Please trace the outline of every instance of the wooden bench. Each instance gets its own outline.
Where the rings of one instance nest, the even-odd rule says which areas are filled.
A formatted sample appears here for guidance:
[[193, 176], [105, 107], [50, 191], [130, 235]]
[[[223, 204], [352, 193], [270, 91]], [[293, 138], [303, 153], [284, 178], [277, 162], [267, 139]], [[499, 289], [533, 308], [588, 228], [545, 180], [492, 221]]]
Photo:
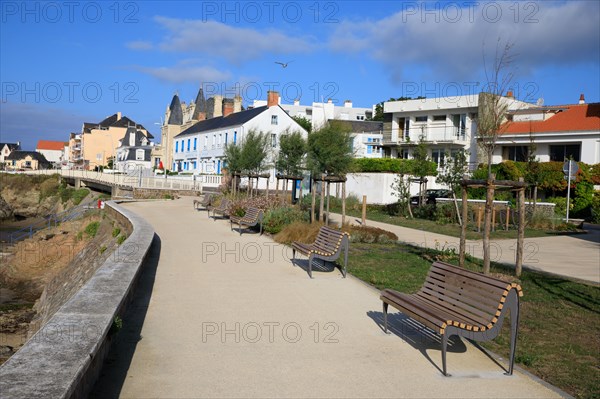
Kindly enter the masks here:
[[322, 226], [319, 231], [314, 243], [308, 244], [297, 242], [292, 242], [293, 258], [294, 262], [296, 251], [308, 256], [309, 265], [308, 270], [309, 277], [312, 278], [312, 263], [314, 259], [319, 259], [332, 262], [338, 259], [343, 251], [344, 255], [344, 261], [342, 271], [343, 277], [346, 278], [346, 271], [348, 255], [349, 241], [349, 234], [326, 226]]
[[210, 206], [213, 199], [213, 194], [205, 194], [203, 199], [201, 200], [196, 200], [196, 198], [193, 202], [194, 209], [199, 210], [199, 208], [209, 209], [208, 208], [208, 206]]
[[227, 198], [223, 198], [218, 206], [210, 206], [206, 209], [209, 214], [209, 218], [210, 216], [210, 211], [214, 212], [212, 217], [216, 220], [216, 214], [219, 214], [224, 217], [228, 217], [229, 215], [229, 210], [230, 202]]
[[263, 210], [256, 208], [250, 207], [245, 210], [245, 214], [243, 217], [235, 216], [230, 216], [230, 220], [231, 230], [233, 230], [233, 223], [237, 223], [239, 226], [239, 232], [242, 236], [242, 226], [248, 227], [252, 227], [258, 225], [260, 226], [260, 235], [262, 235], [262, 223], [264, 215]]
[[519, 298], [523, 294], [519, 285], [474, 272], [442, 262], [434, 262], [421, 289], [415, 294], [407, 294], [388, 289], [382, 290], [380, 298], [383, 302], [384, 324], [384, 331], [388, 333], [387, 309], [389, 304], [442, 336], [442, 358], [443, 374], [447, 376], [446, 363], [446, 352], [449, 336], [456, 335], [478, 341], [489, 341], [499, 335], [506, 312], [510, 311], [511, 333], [511, 344], [508, 375], [512, 375], [516, 348], [519, 314]]

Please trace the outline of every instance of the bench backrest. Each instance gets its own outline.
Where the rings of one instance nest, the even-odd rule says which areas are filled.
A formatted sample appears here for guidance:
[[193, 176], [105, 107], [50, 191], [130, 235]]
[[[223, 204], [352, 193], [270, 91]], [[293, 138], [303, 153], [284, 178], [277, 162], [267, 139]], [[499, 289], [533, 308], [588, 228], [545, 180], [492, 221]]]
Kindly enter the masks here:
[[313, 245], [316, 248], [324, 252], [336, 252], [341, 245], [343, 237], [348, 235], [348, 233], [331, 228], [327, 226], [322, 226], [320, 229], [318, 234]]
[[263, 211], [257, 208], [256, 208], [251, 207], [246, 209], [246, 212], [243, 218], [244, 220], [251, 221], [258, 221], [260, 215]]
[[222, 210], [224, 210], [228, 208], [230, 203], [230, 200], [226, 198], [223, 198], [220, 203], [217, 209]]
[[432, 301], [442, 303], [445, 307], [449, 307], [458, 313], [466, 316], [489, 328], [496, 322], [510, 289], [516, 289], [519, 296], [523, 296], [519, 285], [471, 271], [442, 262], [435, 262], [428, 273], [425, 283], [417, 295], [424, 297]]
[[206, 194], [204, 198], [201, 202], [202, 205], [207, 206], [205, 205], [210, 205], [212, 201], [213, 195], [211, 194]]

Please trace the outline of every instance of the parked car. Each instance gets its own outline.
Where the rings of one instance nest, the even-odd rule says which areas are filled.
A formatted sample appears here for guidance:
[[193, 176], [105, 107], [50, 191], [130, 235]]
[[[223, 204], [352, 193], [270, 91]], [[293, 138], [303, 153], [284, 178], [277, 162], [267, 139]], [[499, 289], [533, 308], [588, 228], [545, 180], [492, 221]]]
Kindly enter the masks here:
[[[424, 195], [425, 204], [431, 205], [436, 203], [436, 198], [448, 198], [452, 196], [450, 190], [442, 189], [427, 189]], [[419, 205], [419, 200], [420, 194], [410, 198], [411, 205]]]

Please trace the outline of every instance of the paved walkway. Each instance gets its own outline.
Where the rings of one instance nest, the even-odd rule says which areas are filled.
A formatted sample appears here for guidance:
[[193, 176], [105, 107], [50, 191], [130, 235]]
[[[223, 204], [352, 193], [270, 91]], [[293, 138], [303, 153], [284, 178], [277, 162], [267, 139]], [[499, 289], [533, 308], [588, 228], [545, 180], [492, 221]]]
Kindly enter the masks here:
[[[527, 267], [573, 278], [594, 282], [600, 285], [600, 228], [589, 229], [589, 234], [566, 235], [530, 238], [526, 238], [524, 243], [523, 264]], [[395, 233], [401, 241], [424, 247], [438, 249], [455, 249], [458, 254], [460, 238], [368, 220], [367, 225], [384, 229]], [[516, 239], [492, 240], [490, 244], [492, 261], [514, 265], [516, 256]], [[481, 240], [467, 240], [466, 247], [468, 253], [477, 258], [483, 259], [483, 246]], [[348, 217], [349, 221], [354, 224], [361, 224], [360, 218]], [[332, 221], [341, 222], [341, 214], [332, 214]]]
[[160, 239], [144, 272], [132, 306], [133, 320], [126, 319], [115, 352], [92, 397], [148, 398], [251, 397], [271, 398], [290, 397], [379, 397], [461, 397], [558, 397], [557, 393], [518, 371], [511, 377], [504, 376], [501, 367], [472, 345], [455, 339], [448, 355], [449, 378], [443, 377], [439, 371], [441, 360], [439, 340], [434, 336], [427, 336], [408, 320], [396, 313], [390, 318], [394, 334], [385, 335], [379, 326], [382, 316], [378, 292], [353, 277], [343, 279], [339, 270], [317, 272], [311, 281], [302, 267], [291, 266], [288, 249], [254, 233], [240, 235], [229, 230], [229, 222], [208, 220], [205, 212], [193, 211], [190, 197], [170, 202], [142, 202], [125, 205], [151, 222]]

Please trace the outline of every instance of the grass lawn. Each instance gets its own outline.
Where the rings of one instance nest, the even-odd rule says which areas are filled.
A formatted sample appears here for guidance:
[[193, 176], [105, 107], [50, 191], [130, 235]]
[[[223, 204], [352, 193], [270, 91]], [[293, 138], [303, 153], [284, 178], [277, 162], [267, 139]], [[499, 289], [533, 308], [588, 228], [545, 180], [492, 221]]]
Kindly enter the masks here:
[[[441, 224], [431, 220], [415, 218], [411, 219], [399, 216], [391, 216], [387, 213], [374, 210], [367, 210], [367, 219], [379, 222], [387, 223], [404, 227], [427, 231], [455, 237], [460, 237], [460, 227], [456, 224]], [[497, 231], [491, 232], [490, 238], [495, 239], [517, 239], [517, 230], [513, 228], [506, 231], [502, 230], [503, 226], [497, 224]], [[559, 234], [561, 232], [525, 228], [525, 237], [529, 238], [550, 236]], [[483, 232], [479, 233], [475, 230], [476, 226], [469, 225], [467, 231], [467, 239], [474, 240], [482, 239]], [[362, 216], [360, 211], [352, 210], [347, 210], [347, 215], [360, 218]], [[341, 209], [336, 209], [331, 212], [341, 213]], [[483, 230], [483, 222], [481, 229]]]
[[[524, 271], [519, 281], [525, 294], [521, 299], [521, 309], [516, 361], [519, 365], [546, 381], [579, 398], [600, 397], [600, 287], [587, 285], [530, 271]], [[348, 272], [380, 289], [389, 288], [408, 293], [416, 292], [423, 283], [432, 261], [438, 259], [457, 264], [457, 258], [446, 253], [400, 244], [375, 244], [353, 243], [350, 247]], [[509, 353], [509, 326], [505, 324], [499, 337], [481, 345], [507, 358]], [[499, 275], [513, 276], [511, 271], [498, 265], [493, 265], [491, 273]], [[467, 268], [480, 271], [481, 267], [479, 260], [469, 259]]]

